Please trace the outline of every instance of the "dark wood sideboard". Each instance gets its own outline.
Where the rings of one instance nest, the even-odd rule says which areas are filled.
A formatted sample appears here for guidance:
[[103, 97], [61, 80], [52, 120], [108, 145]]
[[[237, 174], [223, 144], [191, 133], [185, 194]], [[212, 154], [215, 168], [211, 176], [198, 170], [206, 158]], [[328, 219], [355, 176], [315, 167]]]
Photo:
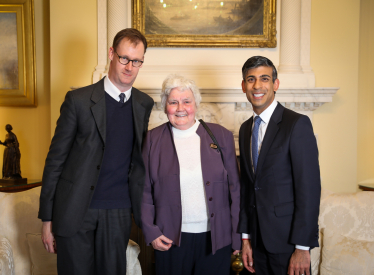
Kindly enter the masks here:
[[25, 184], [12, 184], [8, 183], [4, 184], [5, 183], [0, 183], [0, 192], [12, 193], [25, 191], [42, 185], [42, 181], [40, 180], [31, 179], [27, 179], [27, 183]]

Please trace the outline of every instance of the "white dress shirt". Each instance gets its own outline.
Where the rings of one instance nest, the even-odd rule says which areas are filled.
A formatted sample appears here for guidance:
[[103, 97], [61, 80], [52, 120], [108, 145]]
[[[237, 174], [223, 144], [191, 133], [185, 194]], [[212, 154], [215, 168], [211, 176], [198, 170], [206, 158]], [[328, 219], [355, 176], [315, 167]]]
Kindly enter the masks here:
[[[121, 92], [110, 80], [108, 76], [106, 76], [104, 80], [104, 90], [114, 99], [118, 102], [120, 101], [120, 97], [118, 96], [122, 93]], [[126, 96], [125, 101], [126, 102], [131, 96], [132, 86], [130, 89], [124, 92], [125, 96]]]
[[[260, 154], [260, 152], [262, 145], [263, 140], [269, 123], [271, 117], [278, 103], [275, 99], [274, 99], [267, 109], [264, 110], [260, 115], [258, 115], [254, 112], [253, 113], [253, 122], [257, 115], [260, 116], [261, 120], [262, 120], [259, 127], [258, 142], [258, 154]], [[309, 247], [302, 246], [298, 245], [296, 245], [297, 250], [298, 249], [305, 250], [309, 250]], [[248, 234], [242, 233], [242, 239], [250, 239], [250, 234]], [[251, 136], [250, 146], [251, 154], [250, 153], [252, 159], [252, 138]], [[252, 160], [252, 169], [254, 172], [253, 162]], [[254, 124], [254, 122], [252, 125], [252, 129], [253, 131]]]

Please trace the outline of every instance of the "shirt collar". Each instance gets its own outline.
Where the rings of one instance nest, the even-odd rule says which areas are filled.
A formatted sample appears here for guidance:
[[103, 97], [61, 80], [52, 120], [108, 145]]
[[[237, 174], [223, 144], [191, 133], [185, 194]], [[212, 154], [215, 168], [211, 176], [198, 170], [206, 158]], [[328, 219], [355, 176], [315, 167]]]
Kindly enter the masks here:
[[[119, 89], [111, 82], [108, 76], [106, 76], [104, 80], [104, 88], [107, 93], [114, 99], [119, 102], [120, 100], [119, 96], [121, 93]], [[129, 99], [131, 95], [132, 87], [130, 89], [124, 92], [126, 96], [126, 100], [130, 100]]]
[[[266, 124], [268, 124], [273, 113], [277, 105], [277, 101], [274, 99], [272, 103], [269, 105], [267, 109], [266, 109], [259, 115], [262, 121]], [[254, 111], [253, 113], [253, 118], [254, 120], [256, 116], [258, 116]]]

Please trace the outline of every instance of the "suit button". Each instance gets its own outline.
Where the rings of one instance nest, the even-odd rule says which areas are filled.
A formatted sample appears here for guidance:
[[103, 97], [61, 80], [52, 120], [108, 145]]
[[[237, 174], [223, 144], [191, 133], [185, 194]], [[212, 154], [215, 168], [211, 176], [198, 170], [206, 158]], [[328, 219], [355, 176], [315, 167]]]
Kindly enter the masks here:
[[93, 189], [96, 187], [92, 186], [90, 188], [91, 190], [95, 190]]
[[209, 201], [212, 201], [214, 199], [211, 197], [210, 196]]
[[209, 180], [208, 182], [207, 180], [206, 185], [209, 186], [210, 184]]
[[214, 213], [213, 214], [212, 212], [211, 217], [214, 217]]
[[254, 208], [257, 206], [253, 205], [251, 206]]
[[98, 165], [97, 167], [98, 171], [100, 169], [100, 165]]

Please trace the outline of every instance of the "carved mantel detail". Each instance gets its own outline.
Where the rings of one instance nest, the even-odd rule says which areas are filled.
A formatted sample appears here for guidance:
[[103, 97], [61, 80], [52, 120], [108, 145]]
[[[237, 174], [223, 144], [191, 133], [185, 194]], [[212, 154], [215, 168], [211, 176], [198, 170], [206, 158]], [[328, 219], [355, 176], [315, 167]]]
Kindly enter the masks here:
[[[199, 120], [201, 118], [207, 122], [217, 123], [228, 129], [233, 133], [235, 140], [237, 152], [238, 154], [238, 136], [240, 127], [243, 122], [252, 116], [253, 113], [251, 104], [247, 100], [241, 89], [201, 89], [202, 101], [200, 105], [196, 116]], [[311, 88], [307, 89], [293, 88], [288, 89], [278, 89], [275, 99], [285, 107], [308, 116], [313, 122], [313, 111], [324, 104], [332, 101], [333, 95], [337, 92], [338, 88]], [[152, 89], [142, 89], [156, 101], [149, 122], [149, 129], [152, 129], [168, 121], [167, 117], [161, 105], [160, 98], [160, 90]]]

